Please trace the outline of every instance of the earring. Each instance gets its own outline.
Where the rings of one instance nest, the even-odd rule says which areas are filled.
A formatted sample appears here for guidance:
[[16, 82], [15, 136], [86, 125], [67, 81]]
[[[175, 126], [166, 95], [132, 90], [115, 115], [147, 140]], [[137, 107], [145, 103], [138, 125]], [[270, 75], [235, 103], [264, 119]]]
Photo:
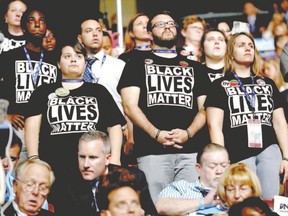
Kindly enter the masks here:
[[5, 22], [8, 23], [7, 19], [5, 19]]

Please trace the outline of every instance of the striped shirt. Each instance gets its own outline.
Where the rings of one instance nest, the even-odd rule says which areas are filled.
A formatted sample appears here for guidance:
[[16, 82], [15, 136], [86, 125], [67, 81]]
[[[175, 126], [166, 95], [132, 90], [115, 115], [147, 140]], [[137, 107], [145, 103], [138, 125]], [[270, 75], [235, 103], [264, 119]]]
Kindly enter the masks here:
[[199, 181], [199, 180], [194, 181], [196, 182], [189, 182], [185, 180], [180, 180], [171, 183], [164, 188], [160, 193], [158, 196], [158, 199], [163, 198], [173, 198], [190, 199], [194, 199], [204, 197], [198, 188], [202, 188], [205, 190], [209, 190], [210, 192], [210, 188], [207, 188], [203, 187]]

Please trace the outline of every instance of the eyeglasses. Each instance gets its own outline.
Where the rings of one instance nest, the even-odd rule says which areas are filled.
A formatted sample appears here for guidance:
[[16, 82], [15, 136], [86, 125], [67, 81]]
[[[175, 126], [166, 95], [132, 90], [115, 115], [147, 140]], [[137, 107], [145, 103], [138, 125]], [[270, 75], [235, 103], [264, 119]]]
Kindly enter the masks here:
[[[17, 157], [10, 156], [12, 162], [13, 161], [14, 162], [15, 161], [19, 158]], [[6, 155], [2, 155], [0, 156], [1, 160], [7, 158], [7, 156]]]
[[160, 22], [156, 22], [152, 27], [152, 28], [156, 27], [163, 28], [167, 26], [169, 28], [176, 27], [177, 25], [177, 23], [173, 21], [164, 22], [162, 21], [158, 21]]
[[[25, 190], [29, 192], [33, 191], [35, 188], [37, 184], [37, 183], [31, 180], [25, 181], [20, 180], [19, 178], [16, 178], [14, 179], [22, 183], [23, 183], [24, 187]], [[38, 189], [39, 189], [39, 193], [44, 196], [47, 196], [50, 191], [50, 187], [47, 185], [43, 184], [39, 184]]]
[[201, 31], [204, 31], [204, 28], [203, 27], [193, 26], [188, 26], [188, 28]]
[[51, 33], [46, 36], [44, 37], [48, 39], [49, 37], [49, 39], [53, 39], [54, 37], [55, 36]]

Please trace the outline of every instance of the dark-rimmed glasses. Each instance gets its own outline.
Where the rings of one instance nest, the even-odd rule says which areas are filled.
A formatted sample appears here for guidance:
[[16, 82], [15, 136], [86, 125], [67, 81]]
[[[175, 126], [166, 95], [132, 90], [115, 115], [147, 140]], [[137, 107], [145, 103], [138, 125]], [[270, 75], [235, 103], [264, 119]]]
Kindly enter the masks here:
[[178, 26], [176, 25], [178, 24], [174, 21], [166, 21], [168, 22], [158, 21], [160, 22], [156, 22], [153, 26], [152, 24], [152, 28], [156, 27], [161, 28], [167, 27], [166, 26], [170, 28]]

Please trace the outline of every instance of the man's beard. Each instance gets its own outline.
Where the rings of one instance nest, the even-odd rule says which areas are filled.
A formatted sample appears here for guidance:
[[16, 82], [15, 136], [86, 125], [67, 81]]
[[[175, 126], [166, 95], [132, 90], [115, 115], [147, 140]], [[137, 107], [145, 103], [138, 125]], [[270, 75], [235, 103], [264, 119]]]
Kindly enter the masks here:
[[169, 49], [172, 48], [175, 44], [176, 46], [177, 38], [175, 35], [172, 39], [166, 40], [164, 40], [160, 37], [158, 37], [154, 35], [153, 38], [153, 43], [154, 43], [161, 47], [165, 47]]
[[44, 35], [37, 35], [31, 34], [27, 34], [26, 36], [28, 40], [27, 41], [31, 42], [35, 47], [39, 47], [42, 46], [42, 42], [43, 42]]

